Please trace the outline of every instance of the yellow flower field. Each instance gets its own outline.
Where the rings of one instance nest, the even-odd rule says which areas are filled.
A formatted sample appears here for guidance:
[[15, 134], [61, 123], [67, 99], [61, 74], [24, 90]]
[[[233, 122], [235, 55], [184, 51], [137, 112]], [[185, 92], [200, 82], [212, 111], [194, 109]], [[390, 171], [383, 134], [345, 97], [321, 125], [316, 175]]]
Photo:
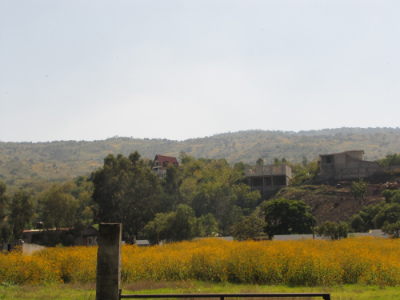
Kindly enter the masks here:
[[[148, 280], [188, 280], [215, 281], [262, 284], [327, 285], [354, 283], [389, 285], [400, 285], [400, 240], [372, 238], [349, 238], [339, 241], [322, 241], [308, 240], [300, 241], [230, 242], [217, 239], [209, 239], [142, 248], [126, 245], [122, 249], [122, 282], [130, 282]], [[97, 247], [56, 247], [37, 252], [32, 255], [26, 255], [17, 250], [8, 254], [0, 253], [0, 281], [15, 284], [33, 284], [67, 282], [83, 283], [94, 282], [96, 277]]]

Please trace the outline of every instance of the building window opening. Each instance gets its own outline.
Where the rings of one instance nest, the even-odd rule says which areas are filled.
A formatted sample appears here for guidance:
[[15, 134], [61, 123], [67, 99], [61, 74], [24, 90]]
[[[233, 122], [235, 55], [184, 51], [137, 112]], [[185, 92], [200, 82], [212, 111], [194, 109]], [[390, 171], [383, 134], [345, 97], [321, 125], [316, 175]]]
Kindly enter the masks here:
[[325, 158], [326, 164], [332, 164], [333, 162], [333, 156], [326, 156], [326, 160]]

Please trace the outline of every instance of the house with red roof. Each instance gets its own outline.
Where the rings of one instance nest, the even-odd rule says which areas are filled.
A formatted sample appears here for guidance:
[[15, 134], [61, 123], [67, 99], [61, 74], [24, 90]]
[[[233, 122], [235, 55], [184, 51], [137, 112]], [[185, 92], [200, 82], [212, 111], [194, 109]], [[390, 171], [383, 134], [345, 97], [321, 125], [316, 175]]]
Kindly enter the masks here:
[[165, 175], [168, 165], [172, 164], [173, 165], [178, 168], [179, 164], [176, 158], [177, 157], [173, 157], [161, 155], [156, 155], [153, 164], [152, 169], [157, 175], [157, 176], [162, 178]]

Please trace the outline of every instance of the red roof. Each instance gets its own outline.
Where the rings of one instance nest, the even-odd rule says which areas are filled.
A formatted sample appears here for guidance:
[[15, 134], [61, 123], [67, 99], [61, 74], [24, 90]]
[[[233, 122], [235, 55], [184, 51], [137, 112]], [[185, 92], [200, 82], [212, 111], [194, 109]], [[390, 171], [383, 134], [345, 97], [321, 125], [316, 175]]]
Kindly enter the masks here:
[[167, 169], [167, 166], [170, 164], [172, 164], [176, 166], [179, 166], [179, 164], [176, 158], [177, 157], [173, 157], [161, 155], [156, 155], [153, 163], [153, 167], [156, 167], [156, 161], [159, 161], [159, 165], [157, 166], [161, 166], [163, 169]]

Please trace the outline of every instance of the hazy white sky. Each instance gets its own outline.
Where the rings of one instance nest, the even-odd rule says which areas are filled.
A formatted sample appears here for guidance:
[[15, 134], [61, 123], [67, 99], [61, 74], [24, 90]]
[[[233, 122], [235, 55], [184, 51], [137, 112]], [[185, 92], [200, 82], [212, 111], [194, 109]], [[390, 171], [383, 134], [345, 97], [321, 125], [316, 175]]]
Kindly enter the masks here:
[[0, 0], [0, 141], [100, 140], [117, 135], [138, 138], [163, 138], [179, 140], [250, 129], [298, 131], [302, 130], [345, 127], [400, 127], [400, 1], [339, 0], [335, 1], [235, 0], [63, 0]]

